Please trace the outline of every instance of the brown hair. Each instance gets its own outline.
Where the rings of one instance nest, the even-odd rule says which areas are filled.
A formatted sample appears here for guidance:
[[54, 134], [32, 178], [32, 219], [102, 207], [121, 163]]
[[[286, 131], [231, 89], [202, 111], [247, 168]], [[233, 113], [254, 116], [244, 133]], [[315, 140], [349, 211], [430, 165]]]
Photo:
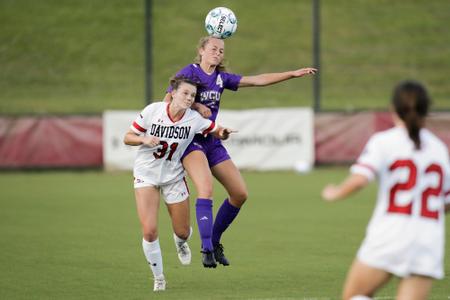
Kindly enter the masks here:
[[425, 87], [419, 82], [409, 80], [399, 83], [394, 89], [392, 99], [392, 103], [396, 112], [400, 119], [404, 121], [407, 128], [410, 139], [413, 141], [416, 149], [421, 149], [421, 143], [419, 134], [420, 130], [424, 125], [425, 118], [428, 112], [431, 102], [431, 100]]
[[177, 90], [179, 87], [181, 83], [187, 83], [192, 85], [198, 88], [200, 83], [190, 78], [186, 77], [182, 75], [178, 75], [173, 77], [170, 80], [170, 85], [173, 90]]
[[[212, 37], [210, 36], [205, 36], [201, 38], [200, 39], [197, 46], [197, 54], [195, 58], [194, 59], [194, 63], [196, 64], [200, 64], [201, 62], [201, 57], [199, 53], [200, 48], [201, 49], [204, 49], [205, 47]], [[223, 61], [218, 65], [217, 64], [216, 69], [221, 72], [227, 72], [227, 68], [226, 67], [223, 63]]]

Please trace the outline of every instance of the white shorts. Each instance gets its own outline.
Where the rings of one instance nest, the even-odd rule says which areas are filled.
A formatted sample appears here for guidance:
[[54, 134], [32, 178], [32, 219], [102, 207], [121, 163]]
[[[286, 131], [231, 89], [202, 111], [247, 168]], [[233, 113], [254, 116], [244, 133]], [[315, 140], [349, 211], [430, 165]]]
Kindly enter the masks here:
[[187, 199], [189, 195], [189, 190], [186, 181], [184, 177], [180, 180], [176, 181], [176, 182], [163, 185], [155, 185], [149, 180], [145, 178], [141, 177], [142, 178], [134, 178], [134, 188], [154, 187], [159, 189], [165, 200], [166, 204], [173, 204], [181, 202]]
[[[402, 243], [401, 237], [397, 243], [393, 243], [389, 245], [380, 243], [376, 241], [371, 241], [366, 238], [359, 250], [357, 256], [358, 260], [371, 267], [383, 270], [401, 278], [408, 277], [412, 275], [419, 275], [431, 277], [437, 279], [441, 279], [444, 277], [443, 262], [443, 258], [439, 251], [432, 246], [426, 247], [412, 244]], [[439, 248], [439, 243], [436, 243], [436, 248]]]

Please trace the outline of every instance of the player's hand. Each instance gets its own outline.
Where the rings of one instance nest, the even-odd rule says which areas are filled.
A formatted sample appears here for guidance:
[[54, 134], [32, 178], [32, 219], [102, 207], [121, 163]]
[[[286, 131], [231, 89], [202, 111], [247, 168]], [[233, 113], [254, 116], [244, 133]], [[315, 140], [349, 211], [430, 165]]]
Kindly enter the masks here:
[[302, 77], [306, 75], [315, 75], [318, 70], [314, 68], [303, 68], [293, 71], [293, 77]]
[[154, 147], [160, 144], [160, 139], [158, 137], [152, 136], [145, 136], [144, 138], [143, 136], [142, 144], [150, 147]]
[[212, 113], [210, 109], [207, 106], [200, 103], [193, 103], [191, 107], [199, 113], [202, 117], [207, 118], [211, 117]]
[[222, 140], [224, 140], [228, 139], [231, 133], [236, 133], [239, 131], [228, 128], [221, 128], [219, 131], [219, 135]]
[[338, 199], [338, 188], [336, 185], [330, 184], [331, 185], [327, 185], [322, 191], [321, 195], [324, 200], [328, 202], [332, 202]]

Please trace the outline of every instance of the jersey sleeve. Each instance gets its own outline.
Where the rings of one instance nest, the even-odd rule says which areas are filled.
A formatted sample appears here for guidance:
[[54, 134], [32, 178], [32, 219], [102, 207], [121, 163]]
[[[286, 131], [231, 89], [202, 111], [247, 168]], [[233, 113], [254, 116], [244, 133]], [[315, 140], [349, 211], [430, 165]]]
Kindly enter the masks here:
[[354, 174], [359, 174], [367, 177], [369, 181], [372, 181], [380, 171], [382, 164], [382, 155], [379, 140], [376, 135], [375, 135], [370, 138], [356, 162], [350, 167], [350, 172]]
[[133, 131], [137, 134], [142, 134], [146, 132], [148, 128], [154, 109], [154, 105], [150, 104], [141, 111], [141, 112], [133, 122], [130, 128]]
[[[190, 79], [194, 79], [192, 70], [191, 65], [189, 65], [185, 67], [184, 68], [177, 72], [175, 76], [183, 76]], [[167, 89], [166, 90], [167, 93], [169, 93], [174, 89], [169, 85]]]
[[221, 76], [224, 84], [224, 88], [234, 91], [237, 91], [239, 86], [240, 81], [242, 77], [242, 75], [235, 74], [229, 73], [221, 73]]
[[196, 133], [200, 133], [204, 135], [206, 135], [215, 130], [216, 130], [217, 126], [215, 122], [208, 119], [203, 118], [198, 112], [194, 111], [192, 112], [195, 114], [196, 128]]
[[446, 159], [448, 163], [447, 163], [444, 171], [443, 186], [443, 190], [444, 200], [445, 204], [450, 204], [450, 163], [448, 155], [447, 154], [447, 159]]

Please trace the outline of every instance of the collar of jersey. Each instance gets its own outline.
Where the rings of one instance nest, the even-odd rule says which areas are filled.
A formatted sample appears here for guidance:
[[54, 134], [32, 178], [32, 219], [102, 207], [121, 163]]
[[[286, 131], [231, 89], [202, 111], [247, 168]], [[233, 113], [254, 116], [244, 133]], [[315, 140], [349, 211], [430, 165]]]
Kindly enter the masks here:
[[196, 64], [198, 68], [201, 72], [207, 76], [211, 76], [216, 73], [217, 68], [215, 68], [213, 72], [210, 74], [209, 74], [201, 68], [200, 64]]
[[174, 120], [173, 119], [170, 114], [169, 107], [170, 107], [170, 103], [171, 102], [167, 103], [166, 108], [166, 112], [168, 117], [172, 123], [176, 123], [180, 121], [184, 118], [185, 115], [187, 110], [184, 112], [180, 119], [176, 121]]

